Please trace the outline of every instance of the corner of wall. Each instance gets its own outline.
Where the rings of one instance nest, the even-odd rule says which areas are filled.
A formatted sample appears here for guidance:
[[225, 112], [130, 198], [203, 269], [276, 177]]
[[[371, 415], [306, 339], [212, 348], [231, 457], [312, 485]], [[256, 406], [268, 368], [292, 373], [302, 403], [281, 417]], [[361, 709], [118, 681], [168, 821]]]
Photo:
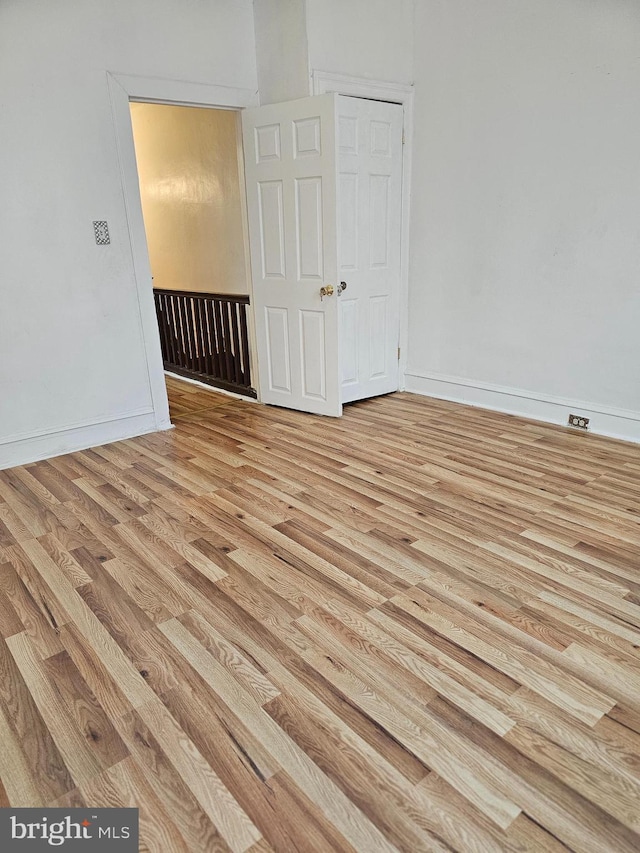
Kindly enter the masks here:
[[590, 420], [589, 429], [596, 434], [640, 444], [640, 413], [583, 401], [544, 396], [520, 389], [480, 382], [436, 373], [414, 372], [407, 370], [405, 374], [405, 390], [409, 392], [523, 417], [563, 426], [567, 425], [568, 413], [583, 415]]

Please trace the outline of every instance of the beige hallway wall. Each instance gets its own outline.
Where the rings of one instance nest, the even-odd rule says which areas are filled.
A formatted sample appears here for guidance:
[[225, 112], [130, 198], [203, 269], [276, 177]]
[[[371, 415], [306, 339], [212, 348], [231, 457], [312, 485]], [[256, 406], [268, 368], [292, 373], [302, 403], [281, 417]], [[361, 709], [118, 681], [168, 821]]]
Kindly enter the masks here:
[[182, 290], [229, 293], [248, 293], [248, 284], [244, 249], [237, 148], [238, 144], [237, 115], [234, 111], [140, 103], [131, 103], [131, 110], [141, 195], [154, 287]]

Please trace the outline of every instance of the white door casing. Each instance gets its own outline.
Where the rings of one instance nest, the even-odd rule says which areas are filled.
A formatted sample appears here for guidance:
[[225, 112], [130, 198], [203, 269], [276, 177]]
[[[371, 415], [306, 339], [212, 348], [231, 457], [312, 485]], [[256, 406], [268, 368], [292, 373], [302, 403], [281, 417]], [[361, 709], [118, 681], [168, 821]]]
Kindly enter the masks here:
[[[152, 280], [140, 194], [129, 102], [134, 100], [171, 104], [234, 109], [239, 111], [256, 103], [257, 93], [252, 89], [243, 89], [160, 78], [106, 73], [114, 127], [118, 156], [139, 308], [140, 328], [144, 343], [155, 424], [155, 429], [167, 429], [171, 426], [158, 327], [153, 298]], [[106, 435], [93, 435], [92, 444], [101, 444], [114, 438]], [[146, 431], [138, 428], [136, 434]]]
[[403, 107], [398, 104], [338, 96], [338, 241], [339, 279], [348, 285], [339, 298], [341, 397], [343, 403], [398, 390], [399, 370], [398, 362], [402, 208], [402, 147]]
[[[254, 310], [261, 400], [266, 403], [332, 416], [340, 416], [343, 408], [340, 400], [337, 277], [337, 228], [336, 95], [329, 94], [244, 110], [242, 119]], [[333, 286], [334, 294], [321, 298], [321, 287]]]

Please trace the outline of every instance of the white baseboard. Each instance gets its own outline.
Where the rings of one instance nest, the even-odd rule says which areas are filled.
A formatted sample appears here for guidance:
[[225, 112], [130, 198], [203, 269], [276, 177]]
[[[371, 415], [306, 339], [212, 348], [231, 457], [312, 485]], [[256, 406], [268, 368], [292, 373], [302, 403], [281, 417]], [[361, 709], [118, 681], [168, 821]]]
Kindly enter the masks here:
[[631, 411], [582, 401], [552, 397], [544, 397], [533, 392], [434, 373], [421, 373], [406, 371], [405, 376], [405, 390], [411, 392], [547, 422], [566, 426], [569, 413], [584, 415], [590, 419], [589, 432], [633, 442], [640, 443], [640, 412]]
[[48, 432], [33, 433], [0, 439], [0, 470], [25, 464], [137, 436], [154, 431], [170, 429], [172, 426], [170, 422], [157, 423], [153, 410], [145, 410], [116, 416], [105, 420], [67, 426]]

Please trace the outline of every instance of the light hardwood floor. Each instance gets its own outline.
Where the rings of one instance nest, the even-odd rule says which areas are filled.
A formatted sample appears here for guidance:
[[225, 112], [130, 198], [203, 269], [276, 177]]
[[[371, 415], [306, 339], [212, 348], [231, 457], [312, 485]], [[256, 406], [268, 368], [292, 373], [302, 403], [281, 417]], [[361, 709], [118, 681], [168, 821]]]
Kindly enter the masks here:
[[176, 429], [0, 472], [0, 805], [139, 806], [142, 849], [164, 853], [307, 851], [636, 851], [640, 848], [640, 447], [403, 393], [348, 406], [341, 420], [324, 419], [240, 401], [169, 380]]

